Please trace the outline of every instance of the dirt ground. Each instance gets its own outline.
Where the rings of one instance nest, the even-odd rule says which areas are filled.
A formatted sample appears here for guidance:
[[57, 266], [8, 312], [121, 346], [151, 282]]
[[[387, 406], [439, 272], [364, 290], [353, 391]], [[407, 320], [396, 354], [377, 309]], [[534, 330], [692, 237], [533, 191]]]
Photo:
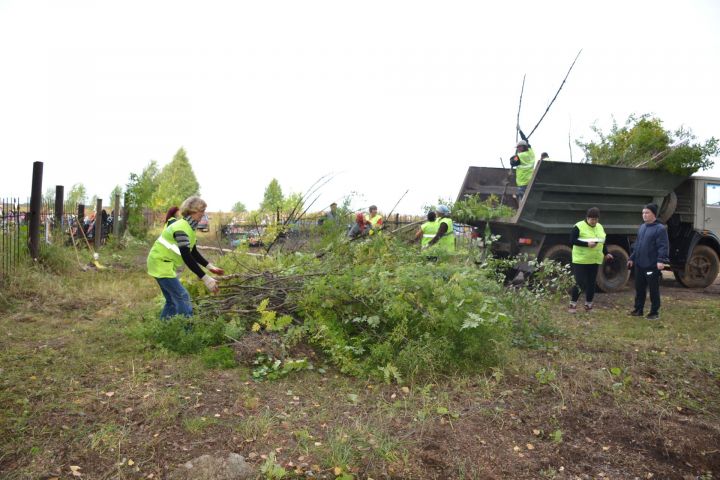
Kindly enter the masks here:
[[[625, 316], [632, 303], [633, 290], [596, 296], [596, 312], [572, 316], [558, 303], [554, 331], [547, 334], [540, 348], [514, 350], [503, 368], [471, 376], [429, 379], [404, 385], [388, 385], [342, 375], [326, 364], [320, 355], [306, 350], [317, 369], [274, 381], [254, 381], [248, 365], [228, 370], [206, 369], [196, 356], [180, 357], [155, 348], [131, 333], [141, 317], [134, 312], [154, 309], [154, 284], [140, 273], [126, 273], [119, 279], [102, 272], [92, 274], [116, 282], [105, 293], [43, 304], [43, 295], [23, 299], [24, 305], [2, 317], [0, 408], [0, 477], [5, 479], [50, 478], [120, 479], [164, 478], [179, 464], [206, 453], [230, 451], [239, 453], [259, 469], [272, 453], [289, 478], [335, 478], [347, 473], [356, 478], [431, 479], [602, 479], [707, 479], [720, 477], [720, 308], [720, 281], [701, 292], [681, 288], [671, 277], [663, 279], [663, 320], [654, 324]], [[98, 298], [116, 298], [99, 310]]]

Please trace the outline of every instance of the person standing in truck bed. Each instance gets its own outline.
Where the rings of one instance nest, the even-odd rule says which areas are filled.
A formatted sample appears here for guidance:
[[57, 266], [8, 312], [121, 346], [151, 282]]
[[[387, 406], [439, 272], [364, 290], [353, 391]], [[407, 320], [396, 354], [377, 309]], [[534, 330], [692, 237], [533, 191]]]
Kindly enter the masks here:
[[522, 130], [519, 130], [521, 138], [516, 147], [516, 154], [510, 160], [511, 166], [516, 167], [516, 184], [518, 188], [517, 192], [518, 202], [521, 202], [531, 178], [534, 170], [536, 157], [534, 152]]

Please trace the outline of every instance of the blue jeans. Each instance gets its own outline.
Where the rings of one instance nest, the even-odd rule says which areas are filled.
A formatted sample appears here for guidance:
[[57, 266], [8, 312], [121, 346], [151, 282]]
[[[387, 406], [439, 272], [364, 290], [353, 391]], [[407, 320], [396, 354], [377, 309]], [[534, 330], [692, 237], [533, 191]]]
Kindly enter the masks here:
[[193, 311], [190, 296], [177, 277], [172, 278], [156, 278], [166, 301], [165, 305], [160, 315], [160, 319], [166, 319], [176, 315], [182, 315], [188, 317], [193, 316]]
[[517, 194], [518, 202], [520, 202], [524, 196], [525, 193], [527, 189], [527, 185], [523, 185], [525, 186], [518, 186], [517, 189]]

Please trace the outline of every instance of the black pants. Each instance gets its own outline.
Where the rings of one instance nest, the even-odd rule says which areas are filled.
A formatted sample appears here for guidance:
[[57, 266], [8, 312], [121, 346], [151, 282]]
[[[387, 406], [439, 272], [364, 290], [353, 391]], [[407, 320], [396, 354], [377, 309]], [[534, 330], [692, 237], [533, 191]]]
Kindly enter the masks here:
[[658, 314], [661, 303], [659, 286], [662, 273], [656, 268], [641, 268], [636, 265], [634, 270], [635, 280], [635, 286], [636, 292], [634, 309], [639, 312], [643, 312], [646, 297], [646, 293], [648, 289], [651, 302], [651, 309], [650, 314]]
[[581, 291], [585, 292], [586, 303], [592, 303], [595, 292], [596, 279], [599, 265], [597, 264], [580, 264], [572, 263], [572, 271], [576, 282], [571, 291], [571, 302], [577, 302]]

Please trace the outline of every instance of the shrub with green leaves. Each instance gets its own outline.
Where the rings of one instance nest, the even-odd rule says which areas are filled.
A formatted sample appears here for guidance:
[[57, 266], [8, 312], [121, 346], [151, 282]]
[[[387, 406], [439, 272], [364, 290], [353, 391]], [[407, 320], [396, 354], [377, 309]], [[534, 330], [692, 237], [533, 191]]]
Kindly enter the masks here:
[[505, 292], [502, 286], [486, 271], [460, 257], [449, 256], [433, 262], [415, 250], [381, 236], [365, 243], [351, 243], [337, 249], [328, 261], [337, 263], [339, 273], [315, 278], [308, 282], [299, 300], [300, 310], [311, 339], [323, 348], [344, 372], [358, 375], [369, 374], [399, 381], [409, 375], [477, 369], [497, 365], [501, 360], [510, 335], [510, 322], [504, 303]]
[[200, 316], [189, 318], [181, 316], [176, 316], [166, 320], [154, 319], [144, 325], [143, 336], [150, 341], [158, 344], [169, 350], [182, 354], [197, 353], [209, 346], [219, 345], [223, 342], [226, 323], [223, 318], [207, 318]]

